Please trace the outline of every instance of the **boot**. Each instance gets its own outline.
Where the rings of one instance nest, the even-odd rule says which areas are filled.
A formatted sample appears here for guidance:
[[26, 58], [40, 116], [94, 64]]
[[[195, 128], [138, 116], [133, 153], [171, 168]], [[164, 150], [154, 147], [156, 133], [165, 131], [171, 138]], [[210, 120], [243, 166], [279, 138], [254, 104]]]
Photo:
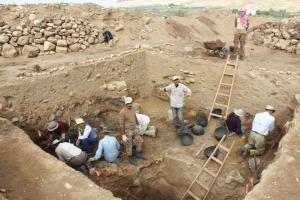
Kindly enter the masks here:
[[135, 157], [133, 156], [128, 156], [128, 160], [130, 164], [135, 165], [137, 165], [137, 161]]
[[144, 160], [148, 160], [147, 159], [143, 153], [142, 150], [141, 152], [138, 152], [135, 154], [135, 158]]

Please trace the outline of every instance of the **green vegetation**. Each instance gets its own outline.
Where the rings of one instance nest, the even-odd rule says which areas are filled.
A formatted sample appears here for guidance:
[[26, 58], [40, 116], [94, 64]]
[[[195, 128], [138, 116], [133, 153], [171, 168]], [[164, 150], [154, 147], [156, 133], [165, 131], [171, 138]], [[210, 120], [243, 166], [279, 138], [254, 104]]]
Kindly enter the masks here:
[[189, 7], [181, 5], [170, 4], [166, 6], [159, 5], [147, 6], [143, 6], [128, 8], [122, 8], [122, 9], [138, 11], [145, 11], [150, 12], [157, 15], [162, 16], [173, 16], [184, 17], [187, 13], [193, 11], [202, 10], [205, 8], [201, 7]]
[[[276, 10], [270, 9], [267, 11], [257, 10], [256, 13], [256, 15], [261, 16], [271, 16], [277, 18], [287, 18], [299, 15], [299, 13], [294, 13], [288, 12], [284, 9], [285, 10]], [[238, 9], [234, 9], [233, 8], [232, 13], [237, 13], [239, 12]]]

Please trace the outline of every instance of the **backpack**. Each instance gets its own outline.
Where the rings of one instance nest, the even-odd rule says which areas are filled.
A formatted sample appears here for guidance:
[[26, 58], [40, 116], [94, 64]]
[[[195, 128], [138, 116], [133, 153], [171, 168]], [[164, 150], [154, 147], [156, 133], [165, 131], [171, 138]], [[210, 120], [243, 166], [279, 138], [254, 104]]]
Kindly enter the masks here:
[[112, 32], [106, 31], [102, 33], [104, 40], [105, 43], [108, 43], [112, 38], [113, 40], [113, 35], [110, 33]]

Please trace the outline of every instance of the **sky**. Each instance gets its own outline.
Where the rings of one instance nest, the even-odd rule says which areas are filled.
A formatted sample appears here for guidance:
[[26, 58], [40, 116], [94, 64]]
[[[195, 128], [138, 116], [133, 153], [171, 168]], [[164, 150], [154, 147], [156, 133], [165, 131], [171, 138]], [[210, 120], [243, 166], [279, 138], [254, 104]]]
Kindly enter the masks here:
[[0, 0], [0, 4], [18, 4], [35, 3], [70, 3], [94, 3], [107, 7], [111, 6], [119, 0]]

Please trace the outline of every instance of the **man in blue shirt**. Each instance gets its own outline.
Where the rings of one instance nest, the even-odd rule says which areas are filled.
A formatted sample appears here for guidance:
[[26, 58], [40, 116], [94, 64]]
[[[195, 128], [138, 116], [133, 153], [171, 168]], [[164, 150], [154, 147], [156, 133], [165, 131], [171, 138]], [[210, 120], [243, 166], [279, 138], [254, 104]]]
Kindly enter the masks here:
[[95, 156], [89, 159], [89, 162], [93, 161], [98, 160], [101, 158], [102, 152], [104, 155], [104, 159], [108, 162], [112, 162], [116, 161], [119, 155], [120, 145], [116, 138], [117, 137], [111, 136], [108, 134], [111, 132], [109, 128], [104, 126], [103, 131], [105, 135], [104, 138], [100, 140], [97, 151]]

